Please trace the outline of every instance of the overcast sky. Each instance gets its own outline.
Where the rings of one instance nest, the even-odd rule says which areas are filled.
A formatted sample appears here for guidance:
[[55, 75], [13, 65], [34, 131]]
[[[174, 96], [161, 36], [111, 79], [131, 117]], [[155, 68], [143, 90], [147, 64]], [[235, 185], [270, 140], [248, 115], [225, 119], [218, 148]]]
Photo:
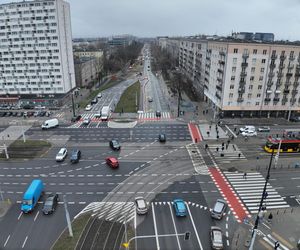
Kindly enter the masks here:
[[[300, 40], [300, 0], [146, 0], [67, 0], [70, 4], [71, 8], [72, 25], [73, 37], [97, 37], [124, 34], [129, 34], [141, 37], [152, 37], [165, 35], [175, 36], [205, 34], [214, 35], [227, 35], [234, 31], [265, 32], [270, 32], [275, 34], [275, 39], [294, 40]], [[12, 2], [12, 0], [0, 0], [0, 3], [8, 2]]]

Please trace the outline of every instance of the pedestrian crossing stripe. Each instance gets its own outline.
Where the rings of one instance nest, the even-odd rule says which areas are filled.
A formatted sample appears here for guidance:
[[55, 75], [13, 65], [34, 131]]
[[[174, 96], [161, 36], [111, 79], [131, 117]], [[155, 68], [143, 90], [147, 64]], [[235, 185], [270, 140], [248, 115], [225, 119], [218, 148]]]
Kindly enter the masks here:
[[138, 117], [139, 120], [171, 120], [174, 118], [171, 118], [170, 112], [161, 112], [161, 117], [156, 117], [156, 113], [154, 112], [143, 112], [145, 113], [140, 113]]
[[[251, 213], [257, 213], [259, 208], [260, 203], [262, 194], [264, 188], [265, 178], [259, 172], [255, 172], [247, 173], [246, 177], [244, 177], [244, 173], [232, 172], [224, 171], [223, 173], [232, 187], [233, 187], [235, 191], [250, 212]], [[267, 190], [268, 195], [264, 202], [267, 209], [277, 209], [286, 208], [290, 207], [281, 195], [267, 182], [267, 187], [266, 192]]]
[[[242, 152], [241, 152], [236, 144], [229, 144], [227, 150], [226, 148], [226, 144], [224, 144], [224, 149], [222, 152], [222, 144], [208, 144], [208, 147], [210, 151], [216, 160], [223, 163], [230, 163], [230, 162], [235, 160], [235, 161], [239, 160], [240, 161], [247, 160], [247, 159]], [[231, 148], [230, 151], [228, 150], [229, 146]], [[220, 155], [223, 154], [223, 156]], [[218, 147], [218, 152], [217, 150]]]
[[192, 143], [188, 145], [186, 145], [186, 148], [192, 161], [194, 168], [196, 172], [202, 175], [209, 175], [209, 171], [207, 166], [196, 144]]

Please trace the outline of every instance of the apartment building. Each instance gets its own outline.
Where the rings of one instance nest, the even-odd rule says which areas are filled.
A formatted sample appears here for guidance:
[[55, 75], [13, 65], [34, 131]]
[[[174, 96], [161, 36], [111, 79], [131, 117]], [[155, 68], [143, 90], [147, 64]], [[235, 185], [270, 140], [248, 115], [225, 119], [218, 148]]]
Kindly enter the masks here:
[[288, 42], [274, 42], [266, 43], [251, 41], [237, 41], [233, 39], [201, 37], [202, 38], [183, 38], [179, 39], [179, 66], [183, 73], [198, 86], [197, 90], [202, 91], [205, 100], [211, 103], [217, 114], [221, 114], [225, 116], [241, 116], [286, 117], [292, 113], [300, 111], [299, 79], [300, 75], [300, 44]]
[[73, 58], [71, 25], [69, 4], [63, 0], [36, 0], [34, 1], [23, 1], [4, 4], [0, 4], [0, 96], [16, 96], [21, 97], [35, 96], [41, 98], [53, 98], [64, 95], [75, 87], [75, 79]]

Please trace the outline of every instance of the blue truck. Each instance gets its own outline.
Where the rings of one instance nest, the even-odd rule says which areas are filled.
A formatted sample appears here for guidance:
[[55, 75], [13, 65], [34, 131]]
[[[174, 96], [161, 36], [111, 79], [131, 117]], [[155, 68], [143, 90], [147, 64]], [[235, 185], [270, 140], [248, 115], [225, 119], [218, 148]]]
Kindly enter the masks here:
[[44, 185], [42, 181], [37, 179], [36, 179], [34, 180], [33, 180], [26, 191], [23, 196], [23, 199], [21, 207], [22, 212], [27, 213], [31, 212], [33, 210], [41, 196], [44, 189]]

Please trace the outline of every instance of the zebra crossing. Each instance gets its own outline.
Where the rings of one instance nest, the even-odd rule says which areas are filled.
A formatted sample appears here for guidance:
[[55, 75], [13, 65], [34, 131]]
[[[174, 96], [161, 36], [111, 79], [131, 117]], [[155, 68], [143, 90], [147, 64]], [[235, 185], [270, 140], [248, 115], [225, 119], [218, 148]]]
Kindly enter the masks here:
[[247, 159], [242, 152], [238, 147], [236, 144], [229, 144], [226, 150], [226, 144], [224, 144], [224, 150], [222, 150], [222, 144], [208, 144], [208, 147], [216, 162], [219, 163], [230, 163], [234, 161], [243, 161], [247, 160]]
[[192, 162], [195, 170], [198, 174], [205, 175], [209, 175], [208, 167], [207, 166], [196, 144], [193, 143], [185, 146], [188, 152]]
[[66, 114], [64, 112], [61, 112], [53, 114], [53, 117], [56, 118], [61, 118]]
[[171, 116], [170, 112], [161, 112], [161, 117], [156, 117], [156, 113], [154, 112], [143, 112], [145, 113], [140, 113], [138, 117], [138, 120], [143, 121], [160, 121], [173, 120]]
[[[265, 178], [259, 172], [247, 173], [246, 177], [244, 177], [244, 173], [232, 172], [224, 171], [223, 173], [240, 198], [251, 213], [257, 213], [258, 211], [261, 198], [265, 182]], [[284, 199], [284, 198], [279, 195], [275, 188], [273, 188], [268, 182], [267, 187], [267, 197], [265, 200], [266, 209], [277, 209], [286, 208], [290, 207]]]
[[[77, 128], [81, 127], [82, 124], [84, 119], [86, 118], [90, 118], [91, 120], [91, 122], [98, 122], [98, 123], [102, 122], [100, 117], [99, 112], [97, 113], [85, 113], [81, 115], [81, 117], [80, 121], [79, 121], [75, 123], [68, 127], [73, 128]], [[86, 126], [89, 127], [89, 126], [90, 125]], [[96, 128], [98, 126], [97, 124]]]
[[96, 216], [100, 219], [104, 219], [110, 221], [116, 221], [122, 223], [132, 220], [135, 216], [135, 209], [134, 202], [92, 202], [86, 207], [78, 214], [74, 217], [78, 217], [81, 215], [85, 213], [92, 213], [92, 216]]

